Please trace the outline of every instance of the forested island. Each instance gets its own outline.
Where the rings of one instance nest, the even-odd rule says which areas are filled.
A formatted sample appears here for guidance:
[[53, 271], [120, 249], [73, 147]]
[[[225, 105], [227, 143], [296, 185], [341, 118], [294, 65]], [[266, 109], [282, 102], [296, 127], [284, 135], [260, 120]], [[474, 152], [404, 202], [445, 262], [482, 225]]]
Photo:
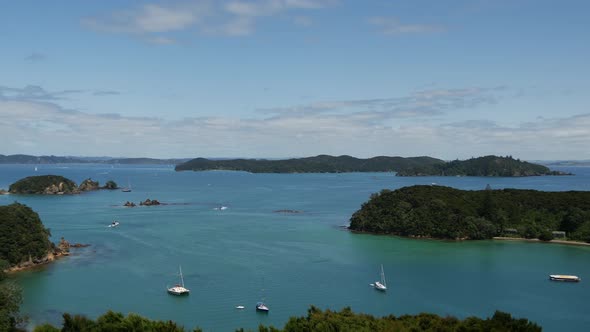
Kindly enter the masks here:
[[362, 205], [361, 209], [355, 212], [350, 219], [349, 230], [379, 234], [389, 234], [402, 236], [447, 239], [489, 239], [496, 236], [506, 235], [551, 240], [553, 236], [553, 231], [564, 231], [568, 240], [590, 242], [590, 192], [584, 191], [549, 192], [513, 189], [468, 191], [441, 186], [431, 186], [417, 185], [394, 190], [385, 190], [371, 196], [370, 200]]
[[77, 194], [81, 192], [103, 189], [113, 190], [118, 188], [117, 184], [113, 181], [107, 181], [105, 185], [101, 187], [98, 181], [94, 181], [90, 178], [83, 181], [79, 186], [73, 181], [62, 176], [56, 175], [43, 175], [39, 176], [32, 176], [21, 179], [10, 185], [8, 192], [12, 194], [42, 194], [46, 195]]
[[314, 157], [286, 159], [284, 160], [250, 159], [214, 160], [202, 158], [197, 158], [176, 166], [176, 171], [182, 171], [189, 170], [196, 171], [219, 170], [244, 171], [255, 173], [332, 173], [355, 172], [395, 172], [406, 169], [423, 166], [439, 164], [445, 164], [442, 160], [429, 157], [408, 157], [410, 158], [380, 156], [367, 159], [361, 159], [345, 155], [341, 156], [318, 155]]
[[432, 164], [424, 164], [409, 168], [399, 170], [396, 175], [401, 176], [487, 176], [510, 177], [535, 176], [548, 175], [570, 175], [572, 174], [556, 171], [552, 171], [545, 166], [531, 163], [512, 158], [512, 156], [503, 157], [490, 155], [466, 160], [456, 160], [448, 162]]
[[[371, 315], [355, 313], [348, 306], [340, 311], [322, 310], [312, 305], [308, 310], [307, 316], [297, 317], [290, 317], [282, 329], [271, 326], [259, 325], [257, 331], [264, 332], [288, 332], [311, 331], [318, 332], [341, 331], [376, 332], [397, 331], [401, 332], [420, 331], [436, 331], [441, 332], [464, 331], [504, 331], [537, 332], [542, 330], [540, 326], [526, 319], [515, 318], [511, 315], [497, 310], [491, 318], [483, 319], [475, 317], [468, 317], [461, 320], [451, 316], [443, 317], [434, 314], [422, 313], [414, 315], [375, 317]], [[48, 324], [35, 327], [34, 332], [62, 332], [123, 331], [129, 331], [146, 332], [150, 331], [173, 332], [183, 332], [188, 330], [172, 321], [153, 321], [135, 314], [125, 315], [110, 311], [94, 320], [78, 315], [73, 316], [67, 313], [63, 315], [63, 327], [60, 329]], [[236, 332], [245, 332], [244, 328], [237, 328]], [[203, 331], [199, 328], [195, 328], [190, 331]]]

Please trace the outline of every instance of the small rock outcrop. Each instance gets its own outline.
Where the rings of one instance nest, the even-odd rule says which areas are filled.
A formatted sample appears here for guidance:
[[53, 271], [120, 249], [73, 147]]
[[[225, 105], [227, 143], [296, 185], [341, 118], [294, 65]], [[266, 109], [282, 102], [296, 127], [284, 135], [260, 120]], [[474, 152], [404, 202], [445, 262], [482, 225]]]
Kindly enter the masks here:
[[135, 207], [136, 205], [135, 203], [128, 201], [126, 201], [123, 205], [123, 206], [128, 207]]
[[98, 181], [94, 181], [90, 178], [89, 178], [85, 180], [79, 185], [78, 190], [82, 192], [85, 191], [90, 191], [97, 190], [101, 187], [99, 187], [99, 183]]
[[144, 200], [146, 201], [140, 202], [140, 205], [145, 206], [160, 205], [161, 203], [157, 200], [152, 200], [148, 198], [148, 199]]

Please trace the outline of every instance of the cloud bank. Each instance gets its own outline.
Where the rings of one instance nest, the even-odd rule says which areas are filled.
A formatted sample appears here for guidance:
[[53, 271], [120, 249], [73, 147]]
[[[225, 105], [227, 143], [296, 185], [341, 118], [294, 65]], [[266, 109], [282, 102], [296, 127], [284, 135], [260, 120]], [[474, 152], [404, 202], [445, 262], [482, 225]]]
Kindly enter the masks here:
[[464, 158], [489, 154], [511, 155], [525, 159], [586, 159], [590, 157], [587, 147], [590, 143], [590, 113], [560, 118], [540, 118], [508, 126], [488, 120], [477, 119], [459, 122], [449, 122], [444, 115], [462, 108], [470, 109], [497, 102], [499, 88], [477, 88], [422, 90], [404, 97], [323, 102], [297, 106], [260, 110], [245, 118], [215, 116], [174, 119], [123, 116], [119, 114], [97, 114], [65, 109], [59, 105], [59, 101], [49, 96], [40, 87], [25, 95], [16, 93], [7, 97], [5, 88], [0, 103], [0, 130], [5, 138], [0, 141], [0, 149], [3, 154], [23, 153], [34, 154], [174, 157], [287, 157], [323, 154], [346, 154], [362, 157], [381, 155], [396, 155], [409, 156], [428, 155], [445, 159]]

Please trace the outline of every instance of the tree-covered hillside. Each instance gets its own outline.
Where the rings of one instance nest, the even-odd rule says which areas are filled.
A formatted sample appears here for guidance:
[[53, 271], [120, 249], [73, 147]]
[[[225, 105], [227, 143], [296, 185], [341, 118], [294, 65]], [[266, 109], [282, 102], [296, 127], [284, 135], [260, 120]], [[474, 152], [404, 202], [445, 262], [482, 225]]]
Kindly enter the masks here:
[[567, 175], [564, 173], [553, 171], [544, 166], [514, 159], [510, 156], [502, 157], [491, 155], [462, 161], [456, 160], [440, 164], [427, 165], [423, 165], [402, 170], [397, 173], [398, 176], [489, 176], [512, 177], [528, 176], [551, 175]]
[[384, 189], [381, 193], [372, 195], [369, 201], [363, 204], [361, 208], [352, 215], [349, 228], [353, 230], [381, 234], [391, 234], [403, 236], [440, 238], [445, 239], [486, 239], [503, 234], [508, 229], [515, 229], [517, 233], [526, 238], [551, 237], [551, 231], [565, 230], [568, 239], [590, 242], [590, 192], [573, 191], [565, 192], [549, 192], [513, 189], [468, 191], [440, 186], [411, 186], [392, 191]]
[[12, 266], [31, 259], [34, 260], [43, 258], [52, 249], [53, 245], [49, 239], [50, 234], [49, 230], [44, 227], [37, 213], [25, 205], [17, 203], [13, 203], [12, 205], [0, 206], [0, 260], [5, 260]]
[[[497, 310], [491, 318], [483, 319], [475, 317], [468, 317], [462, 320], [450, 316], [444, 317], [433, 314], [423, 313], [416, 315], [405, 315], [397, 317], [393, 315], [378, 318], [371, 315], [354, 313], [349, 307], [345, 308], [340, 311], [322, 310], [311, 305], [306, 317], [291, 317], [282, 329], [260, 325], [257, 331], [264, 332], [299, 332], [303, 331], [318, 332], [350, 331], [361, 332], [384, 332], [395, 331], [399, 332], [422, 331], [445, 332], [468, 331], [476, 332], [481, 331], [502, 331], [535, 332], [541, 331], [541, 327], [536, 324], [525, 319], [514, 318], [509, 314]], [[33, 332], [83, 332], [106, 331], [167, 332], [180, 332], [187, 331], [181, 326], [171, 321], [153, 321], [134, 314], [124, 315], [110, 311], [95, 320], [89, 319], [83, 316], [64, 314], [63, 328], [59, 329], [48, 324], [37, 327]], [[244, 328], [238, 328], [236, 332], [244, 332]], [[202, 331], [198, 327], [191, 331]]]
[[320, 155], [313, 157], [288, 159], [284, 160], [250, 159], [214, 160], [202, 158], [197, 158], [176, 166], [176, 171], [191, 170], [195, 171], [218, 170], [222, 170], [245, 171], [255, 173], [330, 173], [353, 172], [392, 172], [414, 167], [435, 165], [444, 163], [444, 161], [429, 157], [413, 157], [409, 158], [380, 156], [367, 159], [361, 159], [348, 156], [337, 156]]
[[54, 175], [43, 175], [39, 176], [32, 176], [21, 179], [10, 185], [9, 192], [15, 194], [47, 194], [64, 193], [69, 194], [78, 192], [78, 187], [73, 181], [62, 176]]

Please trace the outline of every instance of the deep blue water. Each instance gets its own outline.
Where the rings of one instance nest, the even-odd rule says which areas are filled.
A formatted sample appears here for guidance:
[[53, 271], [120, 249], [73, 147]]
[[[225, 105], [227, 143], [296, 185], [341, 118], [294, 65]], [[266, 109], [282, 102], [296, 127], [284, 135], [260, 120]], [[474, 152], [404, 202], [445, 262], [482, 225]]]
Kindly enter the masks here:
[[[230, 331], [239, 327], [255, 329], [259, 323], [282, 326], [291, 315], [304, 315], [309, 305], [335, 309], [350, 305], [353, 310], [378, 315], [430, 312], [461, 317], [472, 315], [489, 316], [498, 309], [538, 322], [548, 331], [584, 331], [590, 324], [590, 284], [584, 281], [575, 284], [548, 282], [547, 275], [553, 273], [576, 274], [590, 279], [590, 247], [499, 241], [455, 242], [404, 239], [395, 237], [352, 234], [343, 229], [352, 213], [375, 192], [416, 184], [435, 184], [475, 190], [490, 184], [493, 188], [525, 188], [551, 191], [590, 190], [590, 168], [578, 167], [555, 168], [573, 172], [576, 176], [511, 178], [447, 177], [399, 177], [383, 173], [316, 174], [251, 174], [243, 172], [174, 172], [172, 166], [82, 165], [38, 165], [36, 173], [33, 165], [0, 165], [0, 189], [23, 177], [44, 174], [63, 175], [79, 183], [88, 176], [103, 183], [111, 179], [123, 186], [130, 182], [133, 192], [101, 191], [69, 196], [0, 195], [0, 205], [18, 201], [32, 207], [51, 230], [55, 242], [62, 236], [71, 242], [90, 243], [89, 247], [38, 271], [20, 273], [14, 277], [24, 286], [23, 311], [31, 317], [31, 325], [47, 321], [59, 324], [62, 312], [80, 313], [95, 317], [109, 309], [137, 313], [155, 319], [172, 319], [190, 328], [199, 326], [208, 331]], [[166, 286], [175, 283], [179, 264], [183, 270], [190, 297], [178, 298], [166, 294]], [[380, 263], [384, 265], [389, 289], [385, 294], [373, 290], [368, 284], [378, 280]], [[170, 205], [128, 208], [121, 207], [126, 200], [138, 202], [148, 197]], [[271, 310], [268, 315], [256, 314], [253, 306], [263, 297]], [[301, 214], [285, 214], [273, 212], [280, 209], [300, 210]], [[114, 218], [122, 222], [119, 228], [106, 227]], [[246, 310], [235, 310], [236, 305], [246, 305]], [[225, 211], [214, 210], [220, 206], [228, 206]]]

